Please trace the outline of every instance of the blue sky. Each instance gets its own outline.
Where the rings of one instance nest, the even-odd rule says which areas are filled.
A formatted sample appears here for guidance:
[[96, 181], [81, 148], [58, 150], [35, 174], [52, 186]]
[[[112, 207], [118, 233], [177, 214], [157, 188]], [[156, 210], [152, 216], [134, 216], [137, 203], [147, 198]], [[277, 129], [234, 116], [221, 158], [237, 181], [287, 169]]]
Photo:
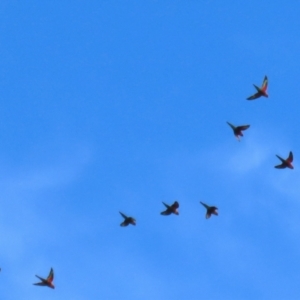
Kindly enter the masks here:
[[[235, 1], [74, 1], [39, 1], [0, 1], [0, 86], [1, 98], [0, 121], [0, 203], [0, 259], [1, 273], [0, 296], [4, 300], [27, 299], [70, 299], [74, 300], [111, 299], [300, 299], [298, 264], [300, 245], [299, 197], [300, 191], [297, 157], [300, 145], [299, 128], [299, 52], [300, 4], [295, 1], [288, 3], [254, 1], [243, 3]], [[265, 75], [269, 77], [269, 97], [251, 101], [244, 100], [255, 91], [252, 84], [260, 85]], [[56, 290], [31, 285], [37, 280], [34, 275], [47, 276], [50, 266], [54, 268]], [[273, 167], [279, 162], [275, 154], [286, 157], [291, 149], [295, 155], [294, 170], [278, 170]], [[172, 204], [175, 199], [180, 203], [180, 216], [161, 217], [162, 201]], [[226, 121], [236, 125], [251, 124], [240, 143], [235, 139]], [[219, 207], [219, 216], [206, 221], [205, 212], [199, 201]], [[136, 218], [138, 226], [121, 228], [119, 211]]]

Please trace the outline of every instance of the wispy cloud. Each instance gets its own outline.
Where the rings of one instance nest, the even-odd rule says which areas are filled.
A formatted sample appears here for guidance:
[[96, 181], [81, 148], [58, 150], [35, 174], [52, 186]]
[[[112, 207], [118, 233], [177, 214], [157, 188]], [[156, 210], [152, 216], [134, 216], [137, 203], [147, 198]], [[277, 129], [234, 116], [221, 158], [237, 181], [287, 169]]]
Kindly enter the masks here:
[[[0, 185], [7, 189], [18, 190], [35, 190], [48, 189], [53, 187], [62, 186], [74, 181], [80, 174], [83, 169], [91, 161], [91, 151], [86, 147], [81, 147], [76, 149], [68, 150], [70, 154], [63, 153], [62, 157], [58, 154], [58, 158], [54, 152], [53, 156], [47, 166], [43, 163], [39, 166], [32, 167], [28, 166], [17, 169], [19, 168], [10, 169], [9, 176], [5, 176], [2, 173]], [[5, 168], [9, 168], [7, 165]]]
[[224, 162], [224, 167], [230, 172], [236, 172], [241, 174], [243, 173], [247, 173], [253, 170], [256, 170], [263, 165], [263, 164], [267, 159], [271, 152], [269, 147], [261, 145], [257, 142], [246, 140], [245, 145], [242, 149], [235, 149], [233, 153], [227, 156]]
[[[44, 250], [51, 239], [51, 249], [56, 246], [68, 236], [70, 242], [74, 238], [74, 234], [68, 234], [72, 225], [78, 224], [76, 216], [71, 214], [65, 215], [64, 219], [53, 217], [52, 199], [53, 195], [53, 190], [70, 188], [80, 180], [80, 178], [91, 161], [92, 157], [92, 153], [88, 147], [79, 147], [65, 150], [68, 154], [66, 158], [65, 152], [53, 153], [52, 158], [46, 164], [43, 162], [39, 165], [32, 167], [30, 165], [20, 167], [5, 165], [3, 168], [6, 172], [0, 175], [1, 194], [0, 231], [2, 246], [0, 250], [0, 255], [3, 271], [11, 282], [11, 286], [17, 286], [16, 290], [24, 291], [25, 284], [30, 286], [30, 279], [25, 274], [27, 272], [37, 272], [32, 270], [38, 261], [44, 261], [40, 265], [47, 265], [46, 274], [53, 261], [53, 255], [47, 257], [42, 256], [38, 249], [42, 249], [43, 256], [48, 253]], [[24, 268], [28, 269], [24, 274], [24, 277], [20, 276]], [[29, 296], [32, 293], [27, 291]], [[57, 206], [57, 210], [62, 209]], [[83, 232], [79, 230], [79, 235]], [[19, 294], [12, 292], [16, 296]], [[73, 299], [83, 299], [79, 297]], [[20, 275], [17, 278], [16, 273]]]

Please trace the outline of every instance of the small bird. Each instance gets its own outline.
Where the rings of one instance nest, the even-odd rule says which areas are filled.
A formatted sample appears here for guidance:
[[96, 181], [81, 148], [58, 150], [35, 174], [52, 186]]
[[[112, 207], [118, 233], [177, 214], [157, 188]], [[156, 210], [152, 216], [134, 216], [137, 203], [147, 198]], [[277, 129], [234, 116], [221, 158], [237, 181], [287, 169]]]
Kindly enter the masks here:
[[206, 204], [200, 201], [200, 202], [207, 210], [206, 215], [206, 219], [209, 219], [210, 218], [212, 214], [217, 215], [218, 215], [218, 208], [214, 206], [209, 206]]
[[37, 275], [35, 276], [41, 280], [42, 281], [38, 283], [34, 283], [34, 285], [43, 286], [47, 286], [53, 289], [55, 288], [55, 287], [52, 282], [54, 278], [54, 273], [52, 267], [50, 271], [50, 272], [47, 278], [47, 279], [42, 278]]
[[243, 135], [242, 131], [247, 130], [250, 126], [251, 125], [247, 125], [235, 126], [228, 122], [227, 123], [233, 130], [234, 134], [238, 141], [240, 141], [240, 136], [244, 136]]
[[287, 168], [294, 169], [293, 164], [292, 166], [293, 158], [293, 154], [290, 150], [288, 158], [286, 159], [281, 158], [280, 156], [276, 155], [281, 161], [282, 163], [279, 165], [275, 166], [275, 168], [280, 169]]
[[267, 97], [268, 97], [267, 90], [268, 84], [268, 80], [267, 76], [265, 76], [262, 84], [261, 88], [260, 88], [255, 85], [254, 86], [258, 92], [253, 95], [247, 98], [247, 100], [254, 100], [262, 96]]
[[169, 215], [173, 213], [177, 215], [179, 215], [179, 213], [177, 209], [179, 208], [179, 204], [176, 200], [171, 206], [167, 205], [166, 203], [162, 202], [166, 207], [167, 209], [165, 211], [161, 212], [161, 215]]
[[119, 212], [122, 216], [124, 219], [124, 220], [120, 225], [120, 226], [125, 227], [129, 225], [129, 224], [136, 225], [136, 220], [134, 218], [130, 217], [128, 217], [124, 214], [120, 212]]

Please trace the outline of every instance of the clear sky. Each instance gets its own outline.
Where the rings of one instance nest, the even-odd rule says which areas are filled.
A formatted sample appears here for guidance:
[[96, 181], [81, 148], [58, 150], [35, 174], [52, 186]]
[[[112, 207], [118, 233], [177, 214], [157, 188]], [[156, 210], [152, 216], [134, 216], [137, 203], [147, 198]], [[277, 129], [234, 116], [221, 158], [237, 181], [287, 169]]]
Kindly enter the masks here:
[[[299, 135], [300, 22], [298, 1], [175, 1], [136, 0], [68, 1], [23, 1], [5, 0], [0, 2], [0, 92], [1, 98], [0, 121], [0, 268], [0, 298], [7, 300], [35, 300], [152, 299], [299, 299], [300, 204]], [[245, 101], [254, 91], [253, 83], [260, 86], [265, 75], [269, 78], [269, 98]], [[46, 277], [52, 266], [55, 273], [55, 290], [31, 285], [38, 281], [34, 274]], [[294, 154], [294, 170], [278, 170], [273, 167], [280, 162], [274, 154], [286, 157], [291, 149]], [[180, 203], [180, 215], [161, 216], [163, 201], [170, 204], [176, 200]], [[237, 125], [251, 124], [240, 143], [236, 140], [227, 121]], [[205, 220], [205, 210], [198, 201], [219, 207], [219, 216]], [[119, 227], [122, 220], [119, 211], [137, 219], [137, 226]]]

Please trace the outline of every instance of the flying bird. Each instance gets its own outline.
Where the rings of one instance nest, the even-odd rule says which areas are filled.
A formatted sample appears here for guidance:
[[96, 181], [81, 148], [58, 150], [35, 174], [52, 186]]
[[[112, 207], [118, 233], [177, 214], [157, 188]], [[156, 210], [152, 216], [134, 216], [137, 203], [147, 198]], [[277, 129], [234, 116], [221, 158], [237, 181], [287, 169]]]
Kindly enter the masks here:
[[129, 224], [136, 225], [136, 220], [134, 218], [130, 217], [128, 217], [124, 214], [120, 212], [119, 212], [122, 216], [124, 219], [124, 220], [120, 225], [120, 226], [125, 227], [129, 225]]
[[280, 169], [287, 168], [294, 169], [293, 164], [292, 166], [293, 158], [293, 153], [290, 151], [289, 155], [287, 159], [284, 159], [277, 155], [276, 156], [280, 159], [282, 163], [279, 165], [275, 166], [275, 168]]
[[37, 275], [35, 276], [41, 280], [41, 282], [35, 283], [34, 284], [34, 285], [43, 286], [47, 286], [53, 289], [55, 288], [52, 282], [53, 282], [54, 277], [54, 273], [52, 267], [48, 276], [47, 279], [42, 278]]
[[200, 201], [200, 202], [207, 210], [206, 215], [206, 219], [209, 219], [210, 218], [212, 214], [217, 215], [218, 215], [218, 208], [214, 206], [209, 206], [206, 204]]
[[169, 215], [173, 213], [177, 215], [179, 215], [179, 213], [177, 209], [179, 208], [179, 204], [176, 200], [171, 206], [167, 205], [166, 203], [162, 202], [166, 207], [167, 209], [165, 211], [161, 212], [161, 215]]
[[262, 84], [261, 88], [260, 88], [255, 85], [253, 86], [256, 88], [257, 92], [253, 95], [247, 98], [247, 100], [254, 100], [262, 96], [267, 97], [268, 97], [267, 90], [268, 84], [268, 80], [267, 76], [265, 76]]
[[251, 125], [247, 125], [235, 126], [228, 122], [227, 123], [233, 130], [235, 136], [238, 140], [239, 142], [240, 140], [240, 136], [244, 136], [243, 135], [242, 131], [247, 130], [250, 126]]

